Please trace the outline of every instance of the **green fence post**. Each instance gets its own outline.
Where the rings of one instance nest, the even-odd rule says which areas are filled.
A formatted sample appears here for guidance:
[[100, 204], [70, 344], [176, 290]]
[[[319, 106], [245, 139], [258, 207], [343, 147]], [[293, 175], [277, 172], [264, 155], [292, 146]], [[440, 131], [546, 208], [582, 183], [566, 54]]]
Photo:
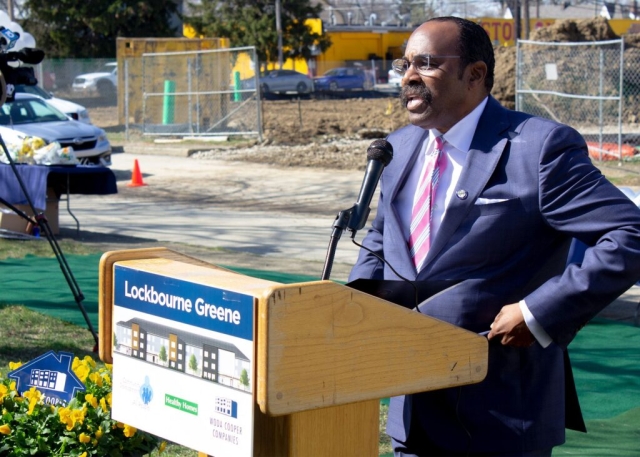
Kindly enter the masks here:
[[165, 80], [164, 85], [163, 110], [163, 120], [162, 118], [163, 125], [174, 124], [175, 98], [173, 94], [175, 91], [175, 82], [170, 80]]
[[240, 72], [236, 71], [234, 73], [234, 87], [233, 100], [237, 102], [237, 101], [241, 101], [241, 93], [239, 92], [241, 89]]

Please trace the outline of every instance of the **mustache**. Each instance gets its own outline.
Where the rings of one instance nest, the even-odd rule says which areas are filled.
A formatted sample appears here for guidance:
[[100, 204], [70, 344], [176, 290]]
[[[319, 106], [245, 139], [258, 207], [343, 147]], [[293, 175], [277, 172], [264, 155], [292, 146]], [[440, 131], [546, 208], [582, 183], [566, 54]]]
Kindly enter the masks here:
[[401, 88], [400, 97], [401, 103], [405, 108], [410, 98], [419, 98], [426, 102], [427, 104], [431, 104], [433, 96], [431, 91], [426, 85], [417, 83], [411, 83], [406, 85]]

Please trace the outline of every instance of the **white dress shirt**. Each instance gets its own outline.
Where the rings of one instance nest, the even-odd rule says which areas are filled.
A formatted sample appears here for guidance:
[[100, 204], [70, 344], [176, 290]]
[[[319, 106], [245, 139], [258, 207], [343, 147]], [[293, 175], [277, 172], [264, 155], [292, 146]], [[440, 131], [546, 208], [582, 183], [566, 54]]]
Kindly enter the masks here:
[[[431, 222], [431, 241], [435, 238], [449, 203], [453, 196], [469, 150], [471, 142], [476, 130], [479, 120], [488, 100], [486, 97], [475, 109], [443, 135], [444, 147], [442, 160], [446, 161], [445, 168], [441, 172], [435, 198]], [[431, 129], [423, 144], [422, 149], [412, 169], [409, 173], [405, 184], [398, 194], [395, 202], [395, 206], [403, 228], [405, 239], [409, 240], [412, 212], [417, 187], [425, 167], [427, 154], [435, 148], [435, 139], [442, 135], [437, 129]], [[550, 337], [535, 319], [523, 299], [519, 304], [527, 326], [537, 340], [543, 347], [547, 347], [552, 341]]]
[[[435, 198], [431, 222], [431, 241], [435, 237], [446, 212], [446, 208], [453, 195], [465, 161], [474, 134], [481, 115], [489, 98], [485, 98], [474, 110], [456, 124], [441, 138], [445, 141], [442, 159], [446, 164], [443, 172], [441, 172]], [[398, 194], [395, 205], [404, 230], [404, 236], [408, 241], [414, 199], [419, 180], [424, 170], [427, 153], [431, 152], [435, 145], [435, 138], [442, 135], [437, 129], [431, 129], [428, 136], [422, 146], [422, 150], [408, 176], [405, 184]]]

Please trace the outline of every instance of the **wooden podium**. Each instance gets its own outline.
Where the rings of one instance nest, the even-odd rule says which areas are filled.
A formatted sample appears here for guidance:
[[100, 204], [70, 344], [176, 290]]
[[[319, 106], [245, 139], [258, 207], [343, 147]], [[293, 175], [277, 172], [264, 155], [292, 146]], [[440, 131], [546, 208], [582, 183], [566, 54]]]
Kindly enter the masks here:
[[133, 261], [149, 270], [170, 271], [177, 277], [197, 277], [213, 286], [254, 296], [256, 316], [254, 388], [255, 395], [254, 456], [299, 456], [378, 455], [379, 415], [379, 399], [387, 397], [476, 383], [484, 379], [487, 371], [488, 343], [484, 337], [331, 281], [317, 281], [285, 285], [238, 274], [164, 248], [152, 248], [110, 252], [104, 254], [100, 263], [99, 288], [99, 356], [104, 362], [112, 363], [113, 266], [116, 262]]

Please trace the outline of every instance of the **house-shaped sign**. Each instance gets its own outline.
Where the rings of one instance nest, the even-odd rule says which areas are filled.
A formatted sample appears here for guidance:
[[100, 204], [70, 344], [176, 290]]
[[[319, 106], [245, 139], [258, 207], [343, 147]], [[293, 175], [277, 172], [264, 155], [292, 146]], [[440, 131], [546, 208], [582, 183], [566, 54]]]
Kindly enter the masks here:
[[72, 369], [73, 354], [65, 352], [57, 353], [50, 351], [8, 373], [8, 378], [16, 381], [16, 390], [21, 396], [33, 386], [43, 394], [45, 404], [66, 404], [74, 398], [76, 392], [85, 390], [85, 386], [75, 374]]

